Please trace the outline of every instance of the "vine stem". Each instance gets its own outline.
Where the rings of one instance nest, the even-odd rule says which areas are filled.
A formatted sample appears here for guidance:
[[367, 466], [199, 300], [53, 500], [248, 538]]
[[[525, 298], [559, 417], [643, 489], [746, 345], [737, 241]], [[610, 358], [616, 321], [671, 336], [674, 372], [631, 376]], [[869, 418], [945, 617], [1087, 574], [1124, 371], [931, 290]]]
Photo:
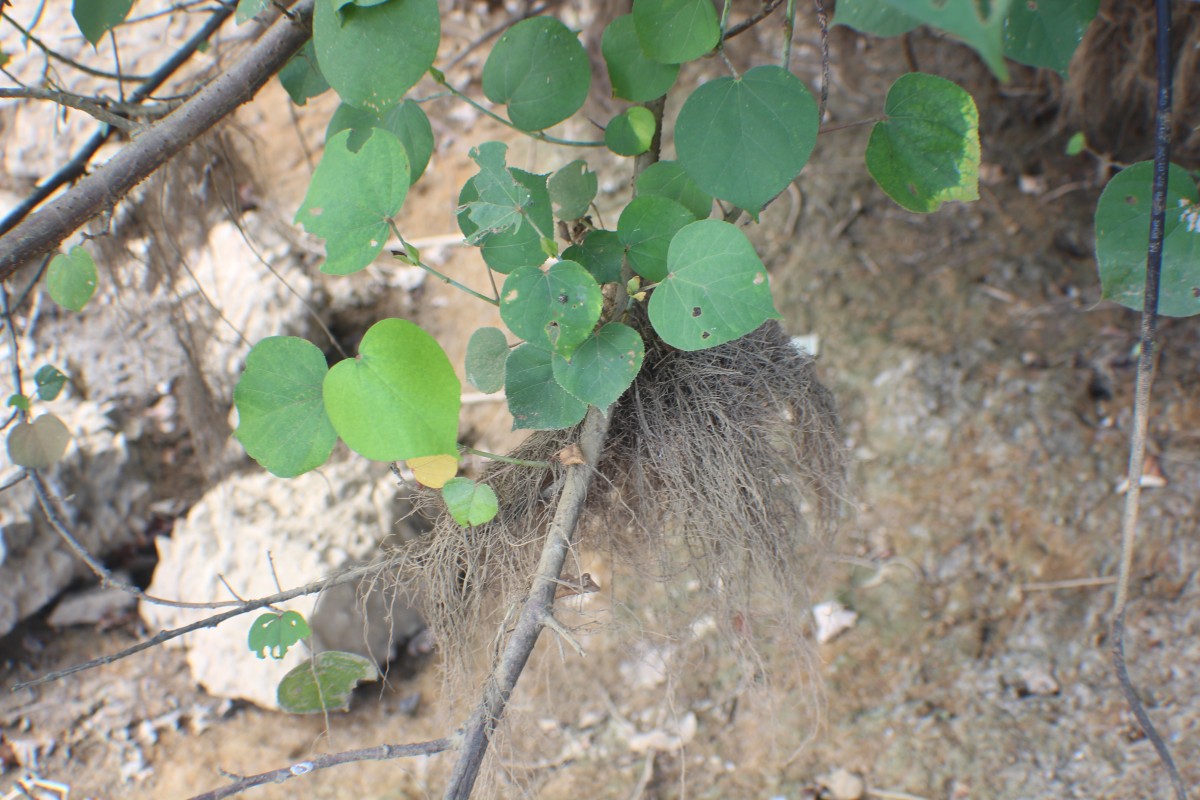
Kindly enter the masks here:
[[1124, 650], [1124, 635], [1134, 548], [1136, 539], [1150, 400], [1156, 352], [1156, 332], [1169, 168], [1171, 113], [1170, 0], [1156, 0], [1156, 54], [1157, 96], [1155, 149], [1150, 230], [1140, 334], [1140, 350], [1136, 376], [1134, 428], [1131, 437], [1128, 477], [1129, 487], [1126, 495], [1122, 523], [1121, 556], [1111, 624], [1111, 653], [1115, 673], [1128, 705], [1153, 746], [1171, 781], [1177, 800], [1187, 800], [1186, 788], [1167, 745], [1152, 723], [1128, 675]]
[[[420, 260], [411, 259], [406, 250], [392, 250], [392, 255], [398, 259], [421, 268], [445, 283], [454, 287], [476, 298], [495, 306], [499, 306], [499, 300], [483, 294], [461, 283]], [[388, 219], [388, 223], [393, 232], [403, 244], [404, 240], [393, 220]]]
[[448, 82], [443, 79], [440, 82], [450, 94], [466, 103], [492, 119], [520, 133], [543, 142], [575, 147], [602, 147], [606, 144], [602, 141], [588, 141], [568, 140], [552, 136], [539, 131], [527, 131], [518, 127], [508, 120], [484, 106], [480, 103], [454, 87]]
[[533, 468], [548, 469], [552, 467], [551, 463], [545, 461], [527, 460], [519, 459], [492, 453], [463, 445], [460, 445], [460, 451], [472, 454], [492, 460], [513, 465]]

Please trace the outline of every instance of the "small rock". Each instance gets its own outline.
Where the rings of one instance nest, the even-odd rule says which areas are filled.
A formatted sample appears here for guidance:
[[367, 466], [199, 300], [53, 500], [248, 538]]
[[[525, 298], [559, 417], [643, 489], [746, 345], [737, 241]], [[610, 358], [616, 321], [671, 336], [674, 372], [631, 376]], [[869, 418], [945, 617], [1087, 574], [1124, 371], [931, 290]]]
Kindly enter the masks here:
[[1048, 669], [1041, 667], [1026, 667], [1018, 670], [1018, 677], [1026, 692], [1031, 695], [1046, 696], [1057, 695], [1061, 689], [1060, 685]]
[[822, 644], [827, 643], [855, 625], [858, 617], [857, 613], [847, 608], [837, 601], [827, 601], [813, 606], [813, 612], [816, 623], [818, 642]]
[[861, 800], [865, 796], [866, 788], [865, 781], [860, 777], [842, 768], [837, 768], [831, 773], [818, 779], [818, 783], [825, 788], [833, 800]]

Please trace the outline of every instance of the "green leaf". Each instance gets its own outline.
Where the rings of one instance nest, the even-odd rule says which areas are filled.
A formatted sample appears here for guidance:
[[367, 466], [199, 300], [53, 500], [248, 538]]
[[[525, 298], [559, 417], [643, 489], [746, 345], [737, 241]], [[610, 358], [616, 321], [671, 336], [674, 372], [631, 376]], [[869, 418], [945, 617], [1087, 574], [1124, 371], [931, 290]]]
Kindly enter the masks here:
[[551, 17], [540, 16], [521, 21], [509, 28], [495, 44], [484, 66], [482, 81], [483, 93], [494, 103], [507, 105], [509, 118], [515, 126], [526, 131], [542, 130], [565, 120], [581, 108], [587, 97], [591, 78], [589, 61], [586, 52], [574, 33], [560, 21]]
[[843, 25], [864, 33], [882, 37], [890, 37], [902, 35], [920, 26], [920, 21], [896, 9], [886, 0], [838, 0], [832, 25]]
[[248, 647], [260, 660], [269, 657], [277, 660], [284, 658], [289, 648], [302, 639], [313, 634], [303, 615], [294, 610], [281, 613], [266, 613], [257, 618], [251, 627], [248, 637]]
[[544, 272], [538, 267], [521, 267], [507, 277], [501, 290], [500, 315], [509, 329], [527, 341], [541, 347], [548, 347], [560, 354], [568, 357], [580, 343], [588, 337], [599, 318], [603, 300], [600, 288], [595, 279], [579, 263], [560, 261]]
[[563, 253], [563, 259], [581, 264], [595, 279], [600, 285], [620, 280], [625, 250], [617, 232], [606, 230], [594, 230], [587, 233], [581, 244], [569, 246]]
[[1004, 54], [1021, 63], [1055, 70], [1065, 77], [1072, 57], [1099, 8], [1099, 0], [1019, 0], [1013, 3], [1004, 24]]
[[47, 288], [51, 297], [58, 305], [73, 311], [80, 311], [94, 295], [98, 284], [98, 272], [92, 256], [81, 246], [75, 246], [68, 253], [56, 255], [50, 263], [47, 273]]
[[695, 221], [695, 216], [687, 208], [669, 198], [653, 195], [642, 195], [630, 202], [623, 211], [618, 222], [618, 235], [622, 244], [626, 247], [630, 268], [649, 281], [659, 281], [666, 277], [668, 270], [668, 249], [673, 237], [686, 226]]
[[6, 406], [12, 408], [17, 408], [27, 413], [30, 409], [30, 400], [26, 395], [15, 393], [9, 397]]
[[602, 36], [601, 49], [612, 87], [614, 96], [638, 103], [654, 100], [666, 93], [674, 83], [680, 70], [678, 64], [663, 64], [650, 59], [644, 52], [636, 31], [635, 21], [631, 13], [616, 17], [608, 26]]
[[321, 71], [344, 102], [380, 114], [398, 104], [408, 90], [415, 85], [432, 65], [437, 53], [440, 37], [440, 15], [437, 0], [394, 0], [375, 6], [348, 5], [338, 10], [327, 0], [320, 0], [316, 5], [313, 23], [313, 39]]
[[286, 336], [277, 336], [261, 340], [251, 350], [233, 396], [239, 420], [235, 435], [251, 457], [265, 469], [279, 477], [294, 477], [318, 467], [327, 461], [338, 438], [325, 409], [322, 387], [328, 370], [325, 357], [315, 345], [303, 339]]
[[256, 16], [260, 13], [268, 8], [270, 4], [270, 0], [239, 0], [235, 12], [235, 24], [240, 25]]
[[720, 38], [720, 27], [712, 0], [636, 0], [633, 5], [633, 16], [637, 35], [646, 56], [655, 61], [666, 64], [678, 64], [704, 56], [716, 47]]
[[467, 238], [468, 244], [478, 244], [485, 235], [502, 233], [517, 229], [522, 221], [524, 208], [532, 201], [529, 189], [517, 181], [505, 164], [506, 144], [489, 140], [469, 152], [470, 156], [480, 166], [480, 171], [470, 182], [478, 198], [461, 204], [460, 211], [466, 210], [470, 222], [476, 229]]
[[58, 462], [65, 453], [71, 437], [69, 431], [63, 422], [54, 414], [46, 413], [31, 422], [23, 421], [19, 423], [9, 432], [6, 443], [10, 460], [16, 465], [32, 469], [45, 469]]
[[408, 158], [400, 141], [387, 131], [375, 129], [357, 153], [350, 151], [347, 146], [351, 131], [343, 131], [327, 142], [323, 157], [313, 176], [303, 204], [297, 213], [295, 221], [311, 233], [326, 240], [327, 259], [321, 270], [326, 273], [344, 275], [364, 269], [381, 251], [389, 235], [389, 220], [398, 213], [406, 197], [410, 183]]
[[689, 225], [679, 232], [671, 242], [668, 260], [670, 272], [651, 295], [648, 312], [653, 328], [668, 345], [688, 351], [710, 348], [737, 338], [754, 330], [766, 320], [780, 317], [773, 304], [766, 271], [754, 248], [739, 228], [720, 220], [702, 220]]
[[51, 401], [57, 398], [68, 379], [66, 375], [52, 365], [44, 365], [36, 371], [34, 376], [38, 397], [44, 401]]
[[530, 199], [518, 224], [506, 230], [490, 233], [482, 232], [470, 218], [470, 208], [479, 198], [473, 179], [465, 184], [459, 198], [458, 223], [465, 237], [478, 240], [484, 260], [490, 268], [501, 274], [509, 274], [519, 266], [539, 266], [548, 258], [542, 246], [542, 236], [538, 229], [553, 231], [553, 220], [546, 176], [532, 174], [516, 168], [509, 168], [511, 175], [529, 194]]
[[434, 148], [434, 138], [429, 120], [418, 104], [411, 100], [404, 100], [401, 104], [379, 115], [345, 103], [341, 104], [330, 119], [325, 134], [327, 142], [339, 132], [348, 129], [352, 131], [347, 147], [353, 152], [359, 151], [373, 129], [380, 128], [394, 134], [403, 145], [409, 160], [410, 170], [410, 184], [415, 184], [425, 170]]
[[510, 351], [506, 366], [505, 386], [509, 409], [514, 419], [514, 429], [550, 430], [570, 427], [584, 418], [588, 405], [577, 399], [560, 386], [554, 377], [551, 351], [526, 343]]
[[[1096, 251], [1104, 297], [1131, 309], [1142, 310], [1152, 202], [1153, 163], [1148, 161], [1135, 164], [1118, 173], [1104, 189], [1095, 213]], [[1181, 166], [1171, 164], [1168, 178], [1158, 312], [1164, 316], [1183, 317], [1200, 314], [1200, 195], [1195, 182]]]
[[706, 219], [711, 212], [713, 198], [699, 188], [679, 163], [674, 161], [658, 161], [645, 169], [636, 179], [636, 194], [641, 195], [655, 195], [669, 198], [678, 202], [692, 212], [696, 219]]
[[960, 39], [977, 51], [999, 79], [1008, 80], [1008, 74], [1004, 59], [1004, 26], [1011, 0], [990, 0], [986, 3], [980, 3], [973, 0], [887, 0], [896, 10], [923, 23], [939, 28]]
[[307, 100], [321, 95], [331, 87], [319, 68], [312, 40], [309, 40], [302, 49], [293, 56], [279, 72], [278, 76], [281, 83], [294, 103], [299, 106], [306, 106]]
[[482, 525], [492, 520], [498, 512], [498, 502], [494, 491], [486, 484], [478, 483], [466, 478], [451, 478], [442, 488], [443, 498], [451, 515], [459, 525], [466, 527]]
[[[277, 688], [277, 700], [281, 709], [290, 714], [306, 714], [323, 713], [334, 710], [348, 710], [350, 697], [353, 689], [360, 681], [373, 681], [379, 679], [378, 671], [373, 662], [359, 655], [340, 651], [327, 651], [317, 653], [287, 673]], [[326, 0], [319, 0], [318, 7], [326, 4]]]
[[502, 331], [494, 327], [483, 327], [473, 333], [468, 343], [465, 360], [466, 377], [483, 393], [495, 393], [504, 387], [505, 364], [509, 350], [506, 338]]
[[898, 78], [889, 91], [885, 105], [886, 119], [876, 124], [872, 130], [865, 157], [870, 174], [891, 198], [908, 210], [925, 213], [935, 211], [945, 202], [978, 200], [978, 178], [980, 158], [977, 111], [971, 95], [949, 80], [921, 73], [910, 73]]
[[731, 202], [756, 216], [764, 204], [787, 186], [803, 168], [815, 144], [818, 126], [818, 108], [809, 90], [792, 73], [775, 66], [760, 66], [748, 71], [739, 79], [724, 77], [705, 83], [688, 97], [676, 120], [675, 139], [678, 160], [702, 191]]
[[335, 430], [352, 450], [369, 459], [386, 462], [442, 454], [457, 454], [457, 436], [461, 385], [444, 351], [433, 338], [413, 323], [398, 319], [385, 319], [372, 326], [363, 338], [356, 358], [343, 360], [331, 368], [324, 381], [323, 391], [326, 410]]
[[95, 47], [109, 30], [124, 22], [133, 5], [133, 0], [73, 0], [72, 13], [78, 27], [88, 41]]
[[1069, 139], [1065, 149], [1065, 153], [1070, 156], [1079, 155], [1087, 146], [1086, 135], [1081, 131], [1077, 131]]
[[614, 153], [625, 156], [635, 156], [647, 151], [651, 146], [656, 129], [654, 114], [642, 106], [634, 106], [611, 119], [605, 130], [605, 145]]
[[604, 409], [616, 402], [632, 383], [640, 369], [644, 358], [644, 343], [636, 330], [619, 322], [611, 322], [604, 326], [581, 344], [569, 360], [557, 354], [552, 359], [554, 377], [561, 386], [581, 401]]
[[575, 220], [584, 216], [596, 194], [598, 187], [598, 179], [595, 173], [588, 170], [586, 162], [576, 159], [555, 172], [549, 179], [547, 184], [550, 197], [554, 205], [556, 215], [562, 220]]

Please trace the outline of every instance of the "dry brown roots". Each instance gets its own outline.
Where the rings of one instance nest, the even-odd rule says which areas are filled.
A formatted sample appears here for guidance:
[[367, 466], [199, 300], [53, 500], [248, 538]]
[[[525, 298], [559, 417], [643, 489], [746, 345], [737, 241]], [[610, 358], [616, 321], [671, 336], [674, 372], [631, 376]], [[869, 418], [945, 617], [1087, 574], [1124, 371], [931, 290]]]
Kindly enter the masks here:
[[[728, 628], [739, 635], [737, 619], [763, 597], [798, 617], [809, 582], [845, 508], [845, 462], [837, 412], [831, 393], [816, 381], [812, 359], [796, 349], [778, 325], [772, 321], [746, 337], [710, 350], [688, 353], [659, 344], [648, 345], [644, 369], [614, 410], [609, 435], [589, 496], [579, 534], [580, 545], [650, 569], [665, 579], [688, 570], [727, 613]], [[415, 580], [420, 603], [444, 651], [448, 671], [454, 672], [487, 620], [494, 626], [526, 593], [549, 517], [553, 514], [562, 467], [544, 470], [498, 463], [483, 476], [499, 497], [501, 511], [495, 522], [465, 530], [442, 512], [430, 534], [396, 554], [399, 572]], [[575, 430], [536, 432], [512, 454], [517, 459], [546, 461], [575, 439]]]

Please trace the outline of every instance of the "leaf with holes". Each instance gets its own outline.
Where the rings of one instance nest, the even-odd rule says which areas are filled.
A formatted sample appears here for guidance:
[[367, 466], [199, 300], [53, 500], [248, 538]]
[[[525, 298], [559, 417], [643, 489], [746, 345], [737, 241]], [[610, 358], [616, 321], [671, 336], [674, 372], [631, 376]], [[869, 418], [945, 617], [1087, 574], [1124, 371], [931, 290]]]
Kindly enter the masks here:
[[546, 176], [526, 172], [516, 168], [510, 168], [509, 172], [519, 185], [530, 194], [524, 213], [518, 212], [512, 227], [497, 231], [484, 231], [469, 218], [472, 204], [480, 200], [474, 177], [465, 184], [459, 196], [458, 225], [468, 240], [477, 242], [484, 260], [492, 270], [506, 275], [521, 266], [540, 266], [547, 258], [542, 246], [542, 231], [553, 231], [553, 218]]
[[648, 312], [653, 328], [667, 344], [680, 349], [691, 351], [714, 347], [751, 332], [768, 319], [780, 317], [772, 302], [766, 270], [749, 240], [737, 227], [720, 220], [702, 220], [684, 227], [672, 240], [668, 256], [669, 273], [651, 295]]
[[322, 391], [323, 382], [328, 371], [325, 356], [315, 345], [301, 338], [280, 336], [261, 340], [251, 349], [242, 375], [234, 391], [234, 402], [238, 412], [238, 426], [234, 434], [252, 458], [271, 473], [280, 477], [293, 477], [316, 468], [327, 461], [337, 440], [337, 435], [326, 413]]
[[66, 375], [52, 365], [44, 365], [36, 371], [34, 376], [38, 397], [44, 401], [51, 401], [57, 398], [68, 379]]
[[595, 173], [588, 171], [586, 161], [575, 160], [555, 172], [549, 179], [547, 184], [550, 197], [554, 205], [556, 215], [562, 220], [574, 220], [584, 216], [596, 194], [598, 187], [598, 179]]
[[386, 131], [375, 128], [356, 154], [346, 147], [352, 131], [342, 131], [327, 143], [324, 155], [313, 176], [303, 204], [297, 213], [295, 221], [315, 236], [325, 239], [327, 259], [320, 269], [325, 273], [343, 275], [354, 273], [366, 267], [381, 251], [388, 237], [390, 220], [402, 207], [410, 184], [408, 159], [400, 140]]
[[494, 491], [486, 484], [476, 482], [466, 478], [454, 478], [446, 483], [442, 488], [443, 499], [456, 522], [464, 527], [476, 526], [484, 524], [492, 520], [498, 512], [498, 502]]
[[[1105, 187], [1095, 212], [1096, 252], [1104, 297], [1131, 309], [1142, 310], [1150, 226], [1153, 168], [1152, 162], [1139, 162], [1120, 172]], [[1200, 314], [1200, 194], [1195, 182], [1181, 166], [1171, 164], [1168, 180], [1158, 312], [1164, 316], [1182, 317]]]
[[108, 31], [125, 21], [133, 5], [134, 0], [73, 0], [72, 13], [77, 25], [89, 43], [95, 46]]
[[309, 40], [304, 47], [291, 58], [278, 73], [279, 80], [295, 105], [304, 106], [308, 100], [318, 96], [329, 90], [330, 86], [319, 68], [312, 40]]
[[277, 700], [281, 709], [290, 714], [306, 714], [323, 713], [335, 710], [348, 710], [351, 693], [359, 682], [378, 680], [379, 674], [373, 662], [359, 655], [340, 651], [326, 651], [317, 653], [287, 673], [277, 688]]
[[703, 84], [687, 98], [676, 120], [675, 137], [678, 160], [702, 191], [740, 206], [756, 217], [765, 203], [788, 186], [807, 162], [815, 144], [818, 126], [818, 106], [806, 86], [788, 71], [776, 66], [760, 66], [746, 72], [738, 79], [723, 77]]
[[94, 260], [88, 251], [81, 246], [75, 246], [67, 254], [58, 254], [51, 261], [46, 275], [47, 288], [51, 297], [58, 305], [73, 311], [80, 311], [94, 295], [98, 284], [98, 273]]
[[320, 0], [316, 5], [313, 21], [313, 40], [321, 71], [343, 101], [379, 114], [398, 104], [408, 90], [419, 81], [433, 63], [440, 42], [440, 15], [437, 0], [395, 0], [371, 7], [348, 5], [339, 10], [328, 0]]
[[613, 322], [605, 325], [581, 344], [569, 360], [555, 354], [552, 362], [554, 377], [561, 386], [581, 401], [604, 409], [616, 402], [632, 383], [640, 370], [644, 357], [644, 343], [637, 330], [618, 322]]
[[614, 117], [605, 129], [605, 145], [614, 153], [624, 156], [636, 156], [650, 149], [656, 129], [656, 123], [653, 113], [643, 106], [635, 106]]
[[327, 142], [341, 131], [348, 129], [352, 131], [347, 147], [354, 152], [358, 152], [375, 127], [394, 134], [403, 145], [410, 163], [410, 184], [416, 183], [426, 168], [434, 147], [434, 138], [429, 120], [418, 104], [411, 100], [405, 100], [399, 105], [379, 115], [345, 103], [341, 104], [330, 119], [326, 129], [325, 137]]
[[649, 281], [657, 282], [666, 277], [669, 244], [676, 233], [695, 220], [695, 216], [686, 208], [673, 200], [656, 195], [644, 195], [636, 198], [625, 207], [618, 222], [618, 237], [626, 248], [630, 266], [633, 270]]
[[615, 18], [604, 31], [601, 44], [601, 50], [607, 69], [614, 96], [638, 103], [654, 100], [666, 93], [675, 82], [679, 71], [679, 64], [663, 64], [649, 58], [644, 51], [637, 33], [634, 18], [630, 13]]
[[282, 613], [266, 613], [257, 618], [251, 627], [248, 637], [248, 647], [260, 660], [269, 656], [274, 659], [282, 659], [290, 648], [302, 639], [310, 636], [312, 632], [303, 615], [295, 611], [289, 611]]
[[506, 104], [510, 121], [524, 131], [542, 130], [567, 119], [582, 107], [589, 90], [591, 75], [587, 54], [575, 34], [560, 21], [551, 17], [541, 16], [521, 21], [509, 28], [495, 44], [484, 66], [482, 80], [484, 94], [494, 103]]
[[61, 460], [70, 441], [70, 432], [62, 421], [53, 413], [46, 413], [31, 422], [24, 421], [17, 424], [9, 433], [7, 439], [7, 450], [11, 461], [18, 466], [34, 469], [46, 469]]
[[484, 327], [475, 331], [468, 342], [465, 360], [465, 369], [468, 380], [482, 392], [493, 393], [503, 388], [505, 364], [509, 349], [505, 334], [496, 327]]
[[865, 155], [868, 171], [889, 197], [908, 210], [925, 213], [936, 211], [945, 202], [978, 200], [978, 178], [981, 159], [976, 106], [970, 95], [950, 80], [920, 73], [909, 73], [898, 79], [890, 89], [885, 104], [887, 118], [873, 127]]
[[324, 402], [333, 427], [351, 449], [372, 460], [389, 462], [424, 456], [457, 454], [457, 436], [461, 385], [447, 356], [433, 337], [411, 322], [398, 319], [385, 319], [373, 325], [363, 338], [356, 358], [343, 360], [330, 369], [323, 383]]
[[[469, 197], [465, 200], [460, 196], [459, 217], [460, 223], [469, 244], [477, 244], [486, 236], [515, 230], [521, 226], [525, 208], [531, 203], [531, 191], [515, 178], [513, 172], [505, 164], [506, 144], [489, 140], [469, 152], [481, 169], [464, 187], [462, 194]], [[463, 213], [472, 230], [469, 234], [463, 219]]]
[[696, 219], [705, 219], [711, 214], [713, 198], [701, 190], [678, 162], [672, 161], [659, 161], [646, 168], [636, 179], [636, 194], [641, 195], [655, 195], [669, 198], [681, 204], [691, 212]]
[[704, 56], [716, 47], [720, 38], [720, 27], [712, 0], [635, 0], [632, 11], [636, 32], [644, 52], [652, 60], [666, 64], [678, 64]]
[[625, 247], [621, 242], [617, 232], [605, 230], [593, 230], [588, 232], [580, 244], [570, 246], [563, 253], [563, 259], [581, 264], [595, 279], [598, 283], [603, 284], [620, 280], [625, 251]]
[[553, 373], [552, 354], [549, 350], [525, 343], [510, 351], [506, 366], [505, 388], [509, 407], [514, 419], [514, 429], [548, 430], [566, 428], [578, 423], [586, 414], [587, 404], [577, 399], [558, 384]]
[[539, 267], [521, 267], [507, 277], [501, 291], [500, 315], [511, 331], [531, 343], [569, 357], [576, 347], [590, 335], [600, 316], [603, 299], [600, 288], [595, 279], [579, 264], [569, 261], [560, 261], [544, 272]]

